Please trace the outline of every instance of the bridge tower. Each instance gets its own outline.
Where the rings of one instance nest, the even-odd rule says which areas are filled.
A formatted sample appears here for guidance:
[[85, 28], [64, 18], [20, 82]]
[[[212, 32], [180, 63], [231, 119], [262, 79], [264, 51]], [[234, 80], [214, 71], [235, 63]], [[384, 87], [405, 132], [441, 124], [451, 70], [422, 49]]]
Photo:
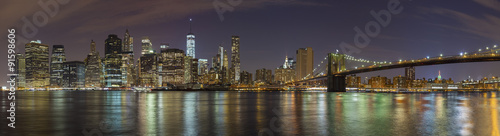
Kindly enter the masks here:
[[327, 91], [330, 92], [346, 92], [346, 75], [337, 74], [333, 74], [345, 70], [345, 54], [332, 53], [328, 53], [328, 61], [327, 72], [328, 70], [327, 77]]

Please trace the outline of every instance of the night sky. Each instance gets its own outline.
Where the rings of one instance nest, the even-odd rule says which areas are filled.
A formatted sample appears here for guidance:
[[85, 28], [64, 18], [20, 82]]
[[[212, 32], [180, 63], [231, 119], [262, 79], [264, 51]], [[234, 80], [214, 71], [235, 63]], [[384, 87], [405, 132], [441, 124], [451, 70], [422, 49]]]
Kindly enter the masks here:
[[[104, 41], [109, 34], [116, 34], [122, 39], [127, 28], [134, 39], [134, 50], [136, 59], [140, 56], [141, 44], [140, 40], [144, 36], [149, 36], [155, 50], [159, 51], [160, 43], [170, 43], [170, 47], [186, 50], [186, 35], [189, 31], [189, 18], [193, 19], [193, 32], [196, 36], [196, 57], [210, 60], [217, 52], [217, 47], [221, 44], [230, 52], [231, 35], [240, 35], [241, 69], [255, 74], [255, 70], [260, 68], [273, 69], [282, 64], [286, 55], [295, 58], [295, 52], [298, 48], [313, 47], [316, 65], [330, 52], [340, 49], [339, 44], [343, 42], [353, 45], [354, 27], [364, 28], [365, 24], [375, 20], [369, 11], [387, 10], [388, 0], [330, 0], [326, 1], [312, 0], [242, 0], [241, 4], [236, 3], [230, 4], [225, 0], [217, 0], [229, 6], [234, 10], [223, 13], [224, 21], [219, 17], [213, 4], [214, 0], [101, 0], [69, 1], [66, 5], [59, 4], [59, 12], [52, 17], [48, 15], [47, 25], [41, 25], [32, 38], [26, 38], [21, 29], [24, 23], [21, 18], [26, 17], [29, 21], [33, 21], [33, 15], [44, 9], [35, 0], [1, 0], [0, 5], [0, 27], [4, 36], [0, 40], [4, 45], [0, 60], [5, 64], [0, 69], [0, 75], [7, 74], [7, 28], [16, 28], [16, 35], [31, 40], [40, 39], [44, 45], [64, 45], [68, 61], [78, 60], [82, 62], [89, 52], [91, 39], [96, 41], [100, 55], [104, 57]], [[470, 52], [500, 44], [500, 2], [496, 0], [479, 0], [467, 1], [445, 0], [436, 1], [426, 0], [400, 0], [402, 11], [398, 14], [392, 14], [390, 23], [379, 32], [365, 48], [360, 49], [360, 53], [353, 53], [352, 56], [379, 61], [395, 61], [401, 59], [417, 59], [429, 56], [438, 56], [441, 52], [445, 55], [457, 55], [461, 52]], [[477, 63], [453, 64], [416, 67], [416, 78], [436, 78], [440, 69], [443, 78], [452, 78], [456, 81], [465, 79], [469, 76], [475, 79], [487, 76], [500, 76], [499, 68], [500, 62], [481, 62]], [[404, 69], [389, 70], [362, 74], [358, 76], [385, 76], [391, 78], [397, 75], [404, 75]], [[18, 40], [17, 51], [24, 52], [24, 43]], [[5, 76], [0, 85], [7, 85]], [[42, 2], [56, 0], [38, 0]], [[355, 66], [347, 66], [351, 69]]]

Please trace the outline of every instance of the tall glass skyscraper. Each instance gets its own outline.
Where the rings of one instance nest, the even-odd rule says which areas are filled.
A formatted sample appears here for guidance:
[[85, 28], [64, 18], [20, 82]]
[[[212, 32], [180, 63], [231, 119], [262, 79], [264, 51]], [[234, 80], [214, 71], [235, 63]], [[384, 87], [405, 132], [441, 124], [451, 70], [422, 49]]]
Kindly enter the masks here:
[[232, 50], [231, 59], [231, 83], [236, 84], [234, 83], [239, 83], [240, 77], [240, 46], [240, 40], [239, 36], [232, 36], [231, 41], [232, 39], [232, 45], [231, 52]]
[[51, 58], [50, 71], [50, 86], [53, 87], [61, 87], [62, 85], [62, 79], [64, 70], [63, 69], [63, 63], [66, 62], [66, 59], [64, 47], [63, 45], [53, 45]]
[[192, 32], [191, 26], [192, 20], [191, 18], [190, 21], [190, 31], [187, 35], [187, 45], [186, 43], [187, 48], [186, 52], [186, 56], [191, 56], [192, 58], [196, 58], [195, 55], [195, 36]]
[[45, 87], [50, 84], [49, 79], [50, 81], [49, 62], [49, 49], [48, 45], [42, 44], [41, 41], [37, 40], [38, 41], [32, 41], [29, 43], [25, 45], [25, 52], [26, 56], [25, 60], [26, 64], [26, 86], [29, 88], [34, 88]]
[[105, 41], [105, 86], [108, 87], [121, 87], [122, 85], [122, 74], [121, 70], [122, 62], [122, 54], [121, 56], [122, 50], [122, 40], [119, 38], [114, 34], [110, 34], [106, 40]]

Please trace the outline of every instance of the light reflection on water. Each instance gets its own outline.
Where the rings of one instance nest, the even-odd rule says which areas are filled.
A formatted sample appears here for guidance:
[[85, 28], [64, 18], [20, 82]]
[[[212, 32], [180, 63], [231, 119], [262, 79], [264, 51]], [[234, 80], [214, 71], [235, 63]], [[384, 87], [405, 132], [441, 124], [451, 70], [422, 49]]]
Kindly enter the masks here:
[[49, 91], [26, 92], [18, 91], [16, 95], [16, 129], [11, 129], [7, 127], [8, 120], [6, 120], [8, 107], [7, 92], [1, 92], [1, 119], [0, 135], [27, 135], [31, 134], [48, 135], [83, 135], [82, 131], [101, 133], [105, 135], [257, 135], [261, 133], [280, 135], [499, 135], [499, 96], [498, 92], [467, 93], [463, 92], [431, 93], [407, 93], [403, 94], [387, 93], [336, 93], [314, 92], [161, 92], [140, 93], [113, 91], [108, 92], [92, 91], [87, 92], [69, 91]]

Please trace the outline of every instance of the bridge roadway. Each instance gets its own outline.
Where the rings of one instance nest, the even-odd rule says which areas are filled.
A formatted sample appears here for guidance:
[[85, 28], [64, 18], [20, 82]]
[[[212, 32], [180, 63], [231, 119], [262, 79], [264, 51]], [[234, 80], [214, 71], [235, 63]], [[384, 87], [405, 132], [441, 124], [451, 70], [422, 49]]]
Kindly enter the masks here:
[[[331, 77], [336, 79], [334, 82], [329, 82], [326, 84], [334, 84], [335, 91], [339, 91], [341, 92], [345, 91], [345, 87], [337, 87], [341, 82], [346, 80], [341, 80], [346, 76], [360, 73], [376, 71], [392, 69], [409, 67], [414, 66], [421, 66], [434, 65], [447, 64], [460, 63], [477, 62], [500, 61], [500, 54], [494, 53], [490, 53], [484, 54], [476, 54], [456, 56], [445, 56], [441, 57], [427, 58], [415, 60], [409, 60], [381, 64], [373, 65], [356, 69], [337, 72], [332, 72]], [[296, 82], [305, 82], [307, 81], [323, 79], [329, 75], [324, 75], [300, 81]], [[328, 85], [331, 86], [333, 85]]]

